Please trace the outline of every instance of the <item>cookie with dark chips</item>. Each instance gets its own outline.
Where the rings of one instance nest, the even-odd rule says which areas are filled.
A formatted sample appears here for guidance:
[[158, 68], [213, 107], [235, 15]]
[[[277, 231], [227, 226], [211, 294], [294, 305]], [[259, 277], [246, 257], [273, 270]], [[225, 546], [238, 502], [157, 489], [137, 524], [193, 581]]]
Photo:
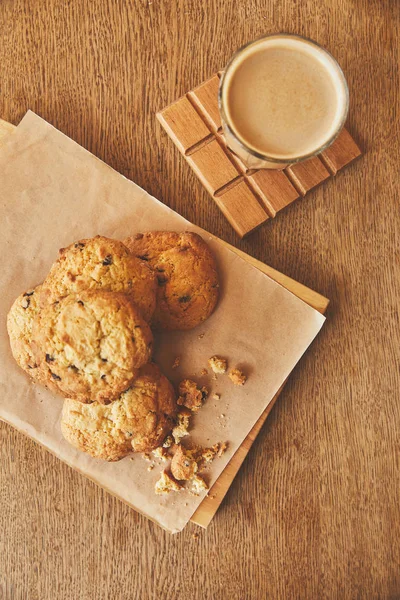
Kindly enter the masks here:
[[101, 236], [80, 240], [59, 251], [60, 256], [53, 265], [42, 286], [42, 303], [47, 304], [66, 296], [71, 293], [79, 293], [87, 289], [101, 289], [105, 291], [122, 292], [127, 294], [137, 305], [146, 321], [150, 320], [154, 311], [156, 303], [156, 290], [157, 284], [154, 274], [145, 261], [141, 261], [132, 254], [122, 242]]
[[40, 285], [21, 294], [14, 302], [7, 316], [7, 328], [10, 342], [11, 350], [15, 360], [20, 367], [29, 374], [32, 379], [44, 385], [48, 383], [48, 387], [54, 388], [50, 382], [46, 382], [41, 371], [38, 367], [32, 346], [33, 342], [33, 323], [40, 310], [40, 291], [41, 287]]
[[204, 240], [195, 233], [189, 232], [181, 233], [156, 231], [132, 236], [124, 240], [125, 244], [138, 259], [146, 261], [156, 274], [158, 283], [156, 308], [153, 317], [152, 324], [157, 328], [171, 330], [189, 330], [206, 320], [212, 313], [217, 303], [219, 292], [219, 282], [216, 261], [210, 249]]
[[64, 437], [70, 444], [94, 457], [109, 461], [117, 461], [132, 452], [147, 452], [159, 446], [173, 427], [176, 410], [175, 394], [172, 385], [155, 364], [148, 364], [140, 369], [138, 376], [132, 383], [130, 388], [121, 394], [115, 401], [108, 405], [98, 403], [84, 404], [75, 400], [66, 399], [63, 406], [61, 427]]
[[115, 399], [130, 386], [137, 375], [137, 370], [151, 358], [153, 338], [151, 331], [134, 303], [124, 294], [94, 290], [75, 294], [72, 294], [43, 308], [33, 323], [33, 350], [38, 367], [45, 380], [53, 383], [63, 395], [84, 402], [99, 402], [106, 403]]

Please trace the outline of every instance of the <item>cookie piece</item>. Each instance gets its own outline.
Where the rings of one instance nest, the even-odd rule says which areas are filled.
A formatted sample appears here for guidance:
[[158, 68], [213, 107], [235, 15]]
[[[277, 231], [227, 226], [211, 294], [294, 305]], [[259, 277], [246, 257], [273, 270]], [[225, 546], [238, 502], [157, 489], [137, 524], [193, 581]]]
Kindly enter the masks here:
[[153, 456], [157, 459], [162, 461], [163, 462], [168, 462], [169, 458], [169, 456], [167, 450], [162, 446], [158, 447], [152, 451]]
[[163, 448], [166, 449], [170, 448], [174, 443], [174, 441], [172, 437], [172, 435], [168, 435], [165, 439], [163, 443]]
[[200, 388], [197, 383], [189, 379], [183, 379], [179, 384], [179, 396], [177, 402], [180, 405], [184, 406], [194, 412], [196, 412], [202, 407], [205, 400], [208, 396], [208, 391], [206, 387]]
[[204, 491], [209, 489], [209, 487], [202, 477], [196, 474], [191, 480], [192, 486], [192, 490], [191, 490], [194, 495], [199, 495]]
[[215, 308], [218, 299], [219, 285], [216, 262], [208, 246], [199, 235], [189, 232], [182, 233], [170, 232], [149, 232], [127, 238], [124, 242], [131, 252], [140, 259], [146, 261], [156, 273], [158, 282], [157, 297], [157, 303], [152, 323], [157, 328], [171, 330], [190, 330], [208, 318]]
[[66, 399], [63, 406], [61, 425], [63, 436], [70, 444], [94, 457], [109, 461], [117, 461], [132, 452], [147, 452], [157, 447], [173, 427], [176, 410], [175, 395], [172, 385], [155, 364], [148, 364], [140, 369], [138, 378], [134, 380], [130, 388], [121, 394], [119, 398], [107, 406], [98, 402], [90, 404], [84, 404], [76, 400]]
[[215, 374], [222, 374], [226, 372], [227, 368], [227, 360], [223, 358], [216, 356], [212, 356], [208, 361], [209, 364], [212, 370]]
[[[37, 364], [32, 347], [33, 323], [40, 310], [40, 285], [21, 294], [14, 302], [7, 316], [7, 329], [10, 341], [11, 350], [15, 360], [20, 367], [29, 374], [32, 379], [42, 384], [46, 383], [42, 374]], [[50, 382], [49, 387], [53, 387]]]
[[171, 464], [171, 472], [175, 479], [180, 481], [184, 480], [188, 480], [192, 478], [197, 473], [198, 467], [196, 460], [180, 445], [178, 445], [177, 449], [172, 459]]
[[141, 311], [145, 320], [150, 321], [156, 305], [156, 296], [157, 282], [154, 274], [147, 264], [132, 255], [122, 242], [101, 236], [78, 241], [65, 248], [60, 249], [58, 259], [52, 266], [48, 275], [43, 283], [43, 293], [42, 298], [43, 304], [51, 303], [60, 298], [72, 293], [79, 293], [87, 289], [101, 289], [105, 291], [124, 292], [132, 299]]
[[189, 435], [189, 430], [188, 430], [190, 423], [190, 419], [192, 415], [191, 411], [185, 408], [183, 408], [178, 412], [176, 425], [172, 431], [172, 436], [174, 440], [175, 444], [179, 444], [182, 438]]
[[63, 395], [87, 403], [95, 401], [106, 403], [115, 399], [130, 386], [137, 374], [137, 370], [151, 358], [153, 338], [149, 327], [132, 301], [124, 294], [94, 290], [70, 295], [43, 308], [34, 322], [33, 329], [33, 348], [37, 363], [46, 380], [53, 382]]
[[232, 382], [236, 385], [244, 385], [247, 380], [247, 376], [240, 370], [236, 368], [232, 368], [234, 369], [231, 369], [228, 375]]
[[179, 491], [182, 489], [179, 483], [175, 481], [171, 475], [166, 471], [164, 470], [155, 485], [155, 493], [159, 495], [164, 494], [168, 494], [172, 491]]

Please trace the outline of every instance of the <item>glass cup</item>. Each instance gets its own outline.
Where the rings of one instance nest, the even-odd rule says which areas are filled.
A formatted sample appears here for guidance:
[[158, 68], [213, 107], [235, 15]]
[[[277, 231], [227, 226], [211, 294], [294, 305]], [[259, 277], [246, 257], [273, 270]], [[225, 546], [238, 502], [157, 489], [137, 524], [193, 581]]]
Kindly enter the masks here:
[[[339, 134], [346, 120], [349, 106], [349, 96], [347, 82], [339, 65], [330, 53], [315, 42], [302, 36], [284, 33], [264, 36], [240, 48], [230, 60], [220, 80], [218, 100], [224, 134], [228, 147], [250, 168], [283, 169], [289, 165], [317, 155], [330, 146]], [[259, 138], [263, 140], [263, 144], [254, 142]], [[275, 146], [269, 144], [268, 134]]]

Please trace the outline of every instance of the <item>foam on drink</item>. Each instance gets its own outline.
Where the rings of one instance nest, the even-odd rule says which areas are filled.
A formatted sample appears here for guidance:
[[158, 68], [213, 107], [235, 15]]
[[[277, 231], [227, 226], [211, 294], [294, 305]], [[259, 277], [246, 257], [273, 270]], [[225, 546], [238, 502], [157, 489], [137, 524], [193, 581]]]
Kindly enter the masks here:
[[223, 100], [227, 121], [237, 137], [247, 146], [262, 155], [283, 160], [312, 154], [327, 143], [340, 129], [346, 116], [348, 99], [346, 83], [342, 71], [334, 59], [324, 50], [312, 42], [296, 36], [279, 35], [264, 38], [251, 44], [235, 58], [227, 69], [223, 90]]

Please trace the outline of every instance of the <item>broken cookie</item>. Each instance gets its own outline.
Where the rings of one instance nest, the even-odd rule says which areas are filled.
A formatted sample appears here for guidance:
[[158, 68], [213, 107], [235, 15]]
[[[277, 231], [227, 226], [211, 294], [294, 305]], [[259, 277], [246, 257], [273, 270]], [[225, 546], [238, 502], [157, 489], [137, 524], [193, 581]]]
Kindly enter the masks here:
[[192, 490], [191, 490], [195, 495], [199, 495], [202, 492], [208, 489], [209, 489], [207, 484], [206, 483], [203, 478], [196, 474], [191, 480], [192, 486]]
[[170, 448], [174, 442], [174, 441], [171, 435], [170, 435], [166, 437], [163, 443], [163, 448]]
[[226, 372], [227, 368], [227, 360], [217, 356], [212, 356], [208, 361], [209, 365], [215, 374], [222, 374]]
[[180, 491], [181, 487], [178, 482], [176, 482], [173, 478], [166, 470], [161, 473], [160, 479], [156, 482], [155, 487], [155, 493], [159, 495], [163, 494], [167, 494], [173, 491]]
[[227, 441], [219, 444], [219, 448], [217, 454], [218, 457], [221, 457], [227, 449], [228, 445]]
[[188, 429], [191, 415], [190, 411], [184, 408], [177, 414], [177, 421], [175, 426], [172, 431], [172, 435], [176, 444], [179, 444], [182, 438], [190, 434], [189, 433]]
[[200, 409], [208, 395], [208, 391], [206, 387], [199, 388], [196, 382], [189, 379], [184, 379], [179, 385], [179, 395], [177, 403], [186, 407], [192, 411], [196, 412]]
[[233, 368], [229, 373], [229, 375], [228, 375], [232, 382], [236, 385], [244, 385], [247, 379], [247, 377], [243, 372], [236, 368]]
[[196, 460], [180, 445], [179, 445], [173, 457], [171, 464], [171, 471], [174, 477], [178, 480], [188, 480], [192, 478], [197, 473], [198, 467]]
[[154, 457], [159, 459], [163, 461], [163, 462], [167, 462], [168, 460], [168, 454], [166, 449], [162, 446], [160, 446], [153, 450], [152, 453], [154, 456]]
[[212, 462], [218, 452], [219, 448], [219, 444], [218, 443], [216, 444], [210, 448], [208, 448], [202, 449], [202, 451], [200, 455], [201, 460], [205, 462], [203, 463], [208, 463]]
[[220, 457], [224, 453], [228, 445], [227, 442], [217, 443], [210, 447], [206, 448], [199, 447], [189, 452], [195, 459], [197, 463], [199, 472], [203, 470], [207, 465], [213, 461], [216, 456]]

